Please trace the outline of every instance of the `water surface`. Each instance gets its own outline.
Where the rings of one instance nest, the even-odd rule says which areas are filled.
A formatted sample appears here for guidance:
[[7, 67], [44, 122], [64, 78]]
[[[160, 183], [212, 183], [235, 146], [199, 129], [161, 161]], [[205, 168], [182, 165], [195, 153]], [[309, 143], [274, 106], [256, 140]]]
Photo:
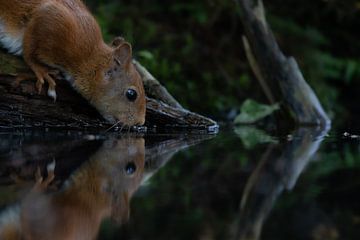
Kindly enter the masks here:
[[353, 133], [329, 132], [314, 128], [304, 128], [278, 135], [249, 127], [237, 128], [224, 128], [216, 135], [193, 134], [129, 135], [97, 135], [75, 132], [16, 132], [0, 134], [0, 239], [20, 234], [35, 239], [249, 239], [360, 239], [360, 200], [357, 193], [360, 188], [360, 138]]

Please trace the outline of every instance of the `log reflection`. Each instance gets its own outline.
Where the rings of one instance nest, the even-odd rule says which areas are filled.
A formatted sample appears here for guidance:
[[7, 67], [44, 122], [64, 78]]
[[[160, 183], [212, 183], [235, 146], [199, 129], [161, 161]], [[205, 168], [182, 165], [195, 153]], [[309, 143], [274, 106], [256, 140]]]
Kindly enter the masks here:
[[298, 128], [292, 135], [292, 139], [280, 146], [270, 145], [267, 150], [263, 155], [261, 160], [249, 178], [246, 185], [241, 199], [239, 217], [235, 225], [235, 239], [244, 240], [254, 240], [260, 238], [261, 233], [264, 222], [272, 209], [277, 199], [284, 190], [292, 190], [295, 185], [298, 178], [311, 160], [314, 155], [318, 150], [320, 145], [329, 129], [313, 128]]

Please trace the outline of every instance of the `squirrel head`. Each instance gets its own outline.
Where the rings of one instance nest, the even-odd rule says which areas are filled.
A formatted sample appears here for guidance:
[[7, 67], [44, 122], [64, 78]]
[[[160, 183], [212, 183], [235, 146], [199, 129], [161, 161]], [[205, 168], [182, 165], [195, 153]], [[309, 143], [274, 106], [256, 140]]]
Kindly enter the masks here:
[[96, 107], [103, 117], [112, 123], [119, 123], [126, 126], [140, 125], [144, 124], [145, 120], [146, 104], [144, 87], [141, 78], [132, 61], [132, 50], [131, 45], [122, 38], [115, 38], [111, 45], [110, 59], [108, 56], [106, 63], [99, 71], [96, 71], [97, 84], [96, 89], [92, 95], [91, 103]]
[[102, 187], [105, 195], [109, 195], [111, 200], [110, 208], [111, 218], [115, 223], [120, 224], [126, 222], [130, 215], [130, 201], [132, 196], [139, 187], [142, 181], [145, 165], [145, 142], [143, 138], [137, 137], [132, 137], [128, 138], [127, 137], [119, 139], [109, 139], [105, 141], [102, 147], [91, 159], [97, 160], [102, 166], [101, 173], [103, 176]]

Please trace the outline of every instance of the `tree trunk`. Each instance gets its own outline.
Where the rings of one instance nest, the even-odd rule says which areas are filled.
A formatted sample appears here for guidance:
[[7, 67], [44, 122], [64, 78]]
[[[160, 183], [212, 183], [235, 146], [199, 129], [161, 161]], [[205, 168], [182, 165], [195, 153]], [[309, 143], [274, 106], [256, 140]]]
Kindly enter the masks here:
[[320, 125], [325, 127], [329, 127], [331, 122], [321, 105], [316, 95], [311, 88], [306, 82], [294, 58], [285, 56], [281, 51], [270, 28], [266, 22], [263, 4], [261, 0], [237, 0], [240, 6], [240, 14], [244, 29], [245, 36], [243, 37], [243, 41], [248, 59], [253, 70], [270, 103], [279, 102], [283, 103], [284, 108], [295, 121], [299, 125]]

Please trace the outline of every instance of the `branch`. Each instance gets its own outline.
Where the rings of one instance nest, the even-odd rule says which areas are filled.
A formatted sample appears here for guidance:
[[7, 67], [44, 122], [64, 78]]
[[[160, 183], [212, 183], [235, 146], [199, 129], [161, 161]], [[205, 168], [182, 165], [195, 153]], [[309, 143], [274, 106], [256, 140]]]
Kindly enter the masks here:
[[145, 91], [149, 97], [152, 97], [163, 102], [172, 107], [178, 108], [182, 109], [183, 108], [172, 95], [168, 92], [166, 88], [161, 85], [160, 82], [155, 79], [153, 75], [146, 70], [138, 61], [134, 60], [133, 63], [134, 63], [137, 70], [140, 74], [142, 78], [145, 90]]
[[261, 0], [237, 0], [240, 7], [240, 15], [243, 23], [245, 36], [244, 44], [248, 59], [254, 72], [270, 102], [283, 102], [287, 110], [294, 118], [296, 123], [300, 125], [306, 124], [315, 125], [329, 126], [331, 122], [329, 118], [323, 109], [316, 95], [309, 85], [306, 83], [295, 59], [291, 57], [286, 57], [281, 51], [272, 32], [265, 19], [265, 11]]
[[[104, 120], [96, 110], [91, 106], [76, 92], [71, 88], [67, 82], [60, 79], [57, 82], [57, 92], [59, 97], [55, 104], [44, 92], [37, 94], [36, 91], [34, 81], [23, 81], [20, 86], [14, 88], [14, 78], [17, 74], [31, 72], [22, 59], [6, 53], [0, 49], [0, 129], [29, 128], [37, 127], [71, 129], [105, 129], [109, 128], [110, 124]], [[177, 129], [191, 129], [204, 130], [207, 132], [217, 132], [218, 126], [216, 122], [208, 118], [184, 109], [152, 75], [139, 63], [135, 62], [137, 68], [143, 78], [145, 89], [147, 96], [147, 113], [145, 126], [162, 130]], [[133, 128], [133, 130], [144, 130], [140, 128]]]

